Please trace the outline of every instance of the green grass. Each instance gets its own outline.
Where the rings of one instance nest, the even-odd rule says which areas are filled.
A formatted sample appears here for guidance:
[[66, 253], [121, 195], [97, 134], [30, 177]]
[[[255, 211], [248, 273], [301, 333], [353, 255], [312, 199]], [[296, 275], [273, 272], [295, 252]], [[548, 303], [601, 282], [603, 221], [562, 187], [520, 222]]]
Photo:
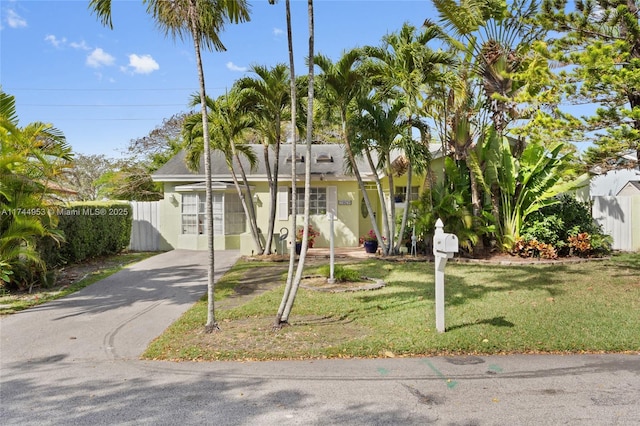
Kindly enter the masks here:
[[67, 286], [54, 286], [50, 288], [36, 289], [32, 293], [16, 292], [9, 292], [5, 291], [0, 297], [0, 315], [10, 314], [19, 311], [50, 301], [66, 296], [107, 277], [119, 271], [125, 267], [133, 264], [157, 254], [154, 252], [136, 252], [107, 256], [93, 262], [97, 265], [89, 268], [91, 271], [84, 278]]
[[[294, 359], [336, 357], [361, 357], [456, 354], [611, 352], [640, 351], [640, 254], [627, 254], [606, 260], [575, 264], [511, 266], [448, 263], [446, 271], [445, 293], [446, 301], [446, 333], [436, 333], [434, 311], [434, 263], [402, 263], [373, 260], [348, 265], [362, 275], [383, 278], [388, 285], [380, 290], [350, 293], [324, 293], [300, 289], [290, 320], [291, 326], [273, 332], [271, 325], [282, 295], [283, 284], [237, 308], [216, 311], [222, 332], [210, 334], [202, 333], [206, 318], [206, 301], [198, 303], [151, 344], [144, 356], [151, 359], [213, 360]], [[263, 266], [243, 263], [236, 266], [218, 285], [226, 294], [248, 269]]]

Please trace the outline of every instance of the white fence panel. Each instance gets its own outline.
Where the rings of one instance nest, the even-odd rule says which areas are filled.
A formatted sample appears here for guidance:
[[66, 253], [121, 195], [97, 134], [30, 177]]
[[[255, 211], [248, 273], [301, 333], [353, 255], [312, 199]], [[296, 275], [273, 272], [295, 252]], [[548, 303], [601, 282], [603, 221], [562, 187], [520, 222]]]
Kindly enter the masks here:
[[634, 249], [633, 244], [632, 221], [633, 223], [632, 197], [626, 196], [621, 197], [609, 196], [598, 196], [593, 198], [592, 216], [599, 225], [601, 225], [604, 233], [612, 236], [613, 240], [612, 248], [615, 250], [630, 251]]
[[160, 221], [159, 202], [141, 202], [131, 201], [133, 219], [129, 249], [133, 251], [156, 251], [160, 250]]

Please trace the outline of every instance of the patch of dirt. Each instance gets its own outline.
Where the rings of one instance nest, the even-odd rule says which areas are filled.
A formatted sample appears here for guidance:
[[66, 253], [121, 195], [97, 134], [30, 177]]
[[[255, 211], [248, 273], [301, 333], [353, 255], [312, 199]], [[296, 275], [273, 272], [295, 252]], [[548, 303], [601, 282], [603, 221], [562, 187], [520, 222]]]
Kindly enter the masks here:
[[56, 269], [54, 273], [55, 280], [54, 284], [47, 288], [43, 288], [39, 285], [34, 285], [30, 294], [27, 289], [13, 290], [7, 295], [3, 296], [0, 300], [5, 303], [14, 300], [36, 299], [49, 295], [54, 295], [65, 289], [88, 276], [99, 273], [106, 269], [126, 264], [132, 262], [132, 260], [125, 261], [117, 256], [111, 256], [92, 259], [85, 262], [68, 265]]
[[[336, 315], [324, 317], [316, 316], [296, 316], [291, 325], [274, 332], [272, 325], [273, 317], [256, 316], [240, 319], [225, 319], [219, 322], [223, 332], [206, 334], [200, 329], [180, 335], [183, 340], [182, 348], [201, 348], [194, 357], [193, 361], [228, 360], [241, 360], [246, 361], [288, 359], [302, 359], [315, 358], [316, 354], [325, 353], [335, 347], [354, 340], [366, 338], [370, 333], [369, 328], [356, 324], [351, 318]], [[164, 354], [164, 359], [184, 360], [185, 356], [180, 347], [174, 347]], [[325, 339], [326, 335], [332, 336], [329, 344]]]
[[285, 266], [272, 266], [256, 268], [251, 268], [245, 271], [243, 277], [234, 288], [234, 294], [216, 303], [218, 308], [223, 309], [231, 309], [240, 305], [261, 294], [276, 288], [284, 283], [282, 276], [287, 270]]
[[352, 282], [341, 282], [329, 283], [327, 278], [323, 276], [308, 276], [302, 278], [300, 285], [303, 288], [316, 291], [329, 292], [333, 293], [362, 291], [379, 289], [384, 287], [385, 285], [384, 281], [377, 279], [362, 277], [362, 281]]

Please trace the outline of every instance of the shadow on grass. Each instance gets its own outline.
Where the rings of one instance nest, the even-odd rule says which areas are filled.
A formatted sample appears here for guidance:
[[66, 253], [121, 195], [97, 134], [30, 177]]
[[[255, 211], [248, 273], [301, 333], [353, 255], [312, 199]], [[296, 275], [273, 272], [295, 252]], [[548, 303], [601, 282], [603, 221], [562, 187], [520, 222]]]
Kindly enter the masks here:
[[[554, 297], [564, 294], [565, 290], [561, 288], [562, 282], [557, 275], [567, 273], [567, 267], [563, 265], [556, 265], [548, 267], [527, 266], [515, 267], [489, 267], [463, 266], [449, 269], [445, 276], [445, 304], [454, 306], [466, 304], [469, 300], [480, 299], [491, 293], [504, 292], [511, 292], [523, 290], [542, 290], [547, 292], [549, 296]], [[435, 272], [425, 281], [402, 281], [402, 283], [387, 281], [388, 285], [392, 287], [401, 285], [405, 290], [395, 291], [393, 295], [376, 293], [370, 293], [357, 297], [363, 302], [379, 306], [383, 309], [394, 307], [415, 301], [421, 297], [432, 300], [435, 298]], [[424, 268], [418, 272], [424, 274]]]
[[507, 320], [506, 320], [504, 316], [499, 316], [493, 318], [475, 321], [473, 322], [465, 323], [446, 328], [446, 331], [451, 331], [457, 329], [478, 325], [489, 325], [497, 327], [504, 327], [511, 328], [515, 326], [515, 324]]

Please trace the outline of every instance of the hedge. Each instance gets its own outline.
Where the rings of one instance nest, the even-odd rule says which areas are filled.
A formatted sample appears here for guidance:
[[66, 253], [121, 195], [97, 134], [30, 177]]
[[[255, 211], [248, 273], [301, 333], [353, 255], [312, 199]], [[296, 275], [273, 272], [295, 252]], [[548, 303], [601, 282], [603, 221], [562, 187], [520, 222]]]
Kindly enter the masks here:
[[65, 241], [59, 246], [52, 240], [42, 241], [40, 253], [43, 259], [49, 267], [56, 266], [67, 263], [73, 263], [100, 256], [118, 253], [125, 249], [129, 245], [132, 222], [132, 210], [130, 204], [119, 202], [94, 202], [90, 203], [73, 203], [67, 207], [58, 208], [54, 212], [58, 217], [58, 229], [64, 233]]

